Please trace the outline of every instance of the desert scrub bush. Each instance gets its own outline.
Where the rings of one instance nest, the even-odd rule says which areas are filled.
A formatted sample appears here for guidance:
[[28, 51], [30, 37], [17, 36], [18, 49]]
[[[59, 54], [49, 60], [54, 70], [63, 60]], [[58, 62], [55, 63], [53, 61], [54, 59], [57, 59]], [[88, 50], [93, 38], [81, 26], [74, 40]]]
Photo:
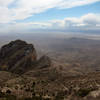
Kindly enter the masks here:
[[79, 89], [76, 93], [77, 96], [83, 97], [87, 96], [90, 92], [95, 90], [96, 89], [89, 88], [85, 88], [83, 89]]
[[0, 91], [0, 98], [4, 97], [6, 95]]
[[31, 98], [30, 98], [26, 98], [23, 100], [35, 100]]
[[9, 90], [7, 90], [6, 93], [2, 93], [0, 90], [0, 98], [4, 98], [4, 100], [16, 100], [16, 96], [12, 95], [10, 95], [11, 91]]
[[16, 97], [17, 96], [11, 95], [6, 95], [5, 97], [6, 99], [4, 100], [17, 100]]
[[54, 100], [64, 100], [64, 95], [62, 91], [61, 91], [56, 94], [58, 95], [56, 95]]
[[6, 92], [7, 94], [11, 94], [11, 90], [8, 89]]

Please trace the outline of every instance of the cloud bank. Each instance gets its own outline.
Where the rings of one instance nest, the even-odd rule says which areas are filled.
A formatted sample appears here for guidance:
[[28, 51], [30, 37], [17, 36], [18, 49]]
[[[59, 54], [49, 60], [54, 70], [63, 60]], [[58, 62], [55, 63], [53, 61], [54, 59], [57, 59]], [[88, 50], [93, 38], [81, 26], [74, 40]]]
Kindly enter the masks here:
[[5, 24], [0, 25], [1, 27], [0, 32], [4, 32], [5, 29], [5, 32], [20, 32], [18, 33], [23, 32], [32, 32], [33, 30], [37, 31], [36, 30], [40, 31], [43, 30], [53, 31], [51, 30], [57, 31], [55, 30], [62, 31], [67, 31], [65, 32], [70, 31], [91, 31], [89, 32], [95, 31], [99, 31], [100, 33], [100, 14], [88, 13], [90, 14], [87, 14], [78, 18], [76, 17], [66, 18], [62, 20], [52, 20], [45, 22], [30, 22], [24, 23], [26, 22], [21, 23], [17, 23]]

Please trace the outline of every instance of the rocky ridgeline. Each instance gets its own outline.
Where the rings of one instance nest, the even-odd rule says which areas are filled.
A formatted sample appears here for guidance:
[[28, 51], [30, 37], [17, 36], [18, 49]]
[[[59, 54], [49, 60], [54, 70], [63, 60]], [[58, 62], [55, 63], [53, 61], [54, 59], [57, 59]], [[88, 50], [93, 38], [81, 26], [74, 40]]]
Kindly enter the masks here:
[[[28, 70], [31, 69], [31, 68], [36, 66], [37, 64], [36, 65], [34, 64], [38, 62], [40, 65], [41, 61], [42, 63], [47, 62], [48, 64], [48, 61], [44, 61], [42, 59], [42, 62], [40, 57], [40, 64], [37, 60], [37, 54], [35, 49], [33, 45], [32, 44], [28, 44], [24, 41], [20, 40], [15, 40], [17, 41], [12, 41], [9, 43], [3, 46], [0, 50], [0, 70], [9, 71], [20, 74], [23, 73]], [[41, 57], [45, 60], [45, 56], [43, 57]], [[41, 64], [41, 66], [46, 66], [42, 64]]]

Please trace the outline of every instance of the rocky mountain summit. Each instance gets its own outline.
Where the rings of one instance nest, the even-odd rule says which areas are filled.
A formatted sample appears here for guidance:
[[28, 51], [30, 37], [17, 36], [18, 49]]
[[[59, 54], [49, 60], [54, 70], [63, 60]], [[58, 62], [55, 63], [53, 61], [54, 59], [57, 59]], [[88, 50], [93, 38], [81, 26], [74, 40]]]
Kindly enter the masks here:
[[8, 44], [4, 45], [0, 50], [0, 70], [7, 70], [13, 72], [22, 72], [28, 69], [28, 67], [30, 67], [32, 63], [36, 61], [37, 57], [36, 51], [33, 45], [32, 44], [28, 44], [24, 41], [20, 40], [15, 40], [17, 41], [12, 41]]

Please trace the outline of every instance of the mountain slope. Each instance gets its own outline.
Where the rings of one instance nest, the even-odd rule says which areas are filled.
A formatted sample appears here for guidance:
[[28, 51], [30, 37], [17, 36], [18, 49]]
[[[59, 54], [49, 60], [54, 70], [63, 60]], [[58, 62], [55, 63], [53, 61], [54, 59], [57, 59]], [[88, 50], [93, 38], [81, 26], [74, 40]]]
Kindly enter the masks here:
[[[0, 50], [0, 100], [73, 100], [74, 97], [74, 100], [100, 100], [100, 72], [98, 71], [99, 72], [84, 73], [80, 71], [81, 65], [79, 65], [79, 63], [72, 62], [72, 64], [62, 64], [52, 60], [51, 58], [45, 55], [37, 59], [37, 54], [35, 49], [33, 45], [31, 44], [29, 44], [24, 41], [20, 40], [16, 40], [11, 42], [6, 45], [3, 46]], [[72, 41], [77, 41], [74, 39], [72, 39]]]

